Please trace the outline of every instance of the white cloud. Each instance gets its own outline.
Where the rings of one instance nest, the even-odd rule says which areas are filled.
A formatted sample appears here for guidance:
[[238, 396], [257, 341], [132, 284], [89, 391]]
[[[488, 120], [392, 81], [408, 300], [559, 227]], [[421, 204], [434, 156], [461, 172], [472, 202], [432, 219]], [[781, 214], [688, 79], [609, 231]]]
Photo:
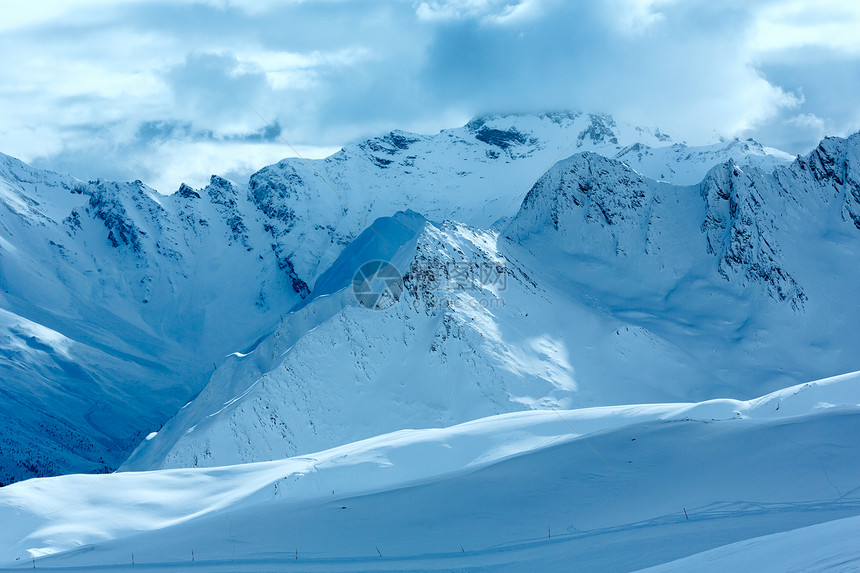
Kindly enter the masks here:
[[[214, 142], [170, 141], [158, 147], [155, 153], [146, 155], [126, 167], [140, 173], [145, 183], [162, 192], [169, 193], [178, 189], [180, 183], [184, 182], [196, 188], [205, 186], [213, 172], [213, 166], [217, 166], [217, 172], [223, 176], [234, 179], [240, 185], [247, 183], [248, 178], [262, 166], [272, 164], [293, 153], [290, 147], [281, 141], [268, 143], [252, 144], [237, 142]], [[338, 147], [320, 147], [300, 145], [294, 148], [303, 157], [310, 159], [325, 157], [337, 151]]]
[[53, 156], [63, 150], [63, 142], [58, 130], [51, 126], [44, 126], [28, 127], [20, 125], [14, 125], [11, 115], [0, 109], [0, 124], [12, 126], [0, 131], [0, 150], [14, 150], [16, 157], [26, 162], [31, 162], [38, 158]]
[[819, 46], [860, 55], [860, 3], [842, 0], [819, 0], [812, 2], [801, 0], [792, 0], [775, 4], [765, 5], [754, 14], [755, 19], [754, 32], [749, 47], [756, 52], [770, 52], [802, 47]]
[[[459, 124], [475, 114], [496, 111], [542, 111], [559, 108], [609, 112], [636, 123], [655, 125], [692, 142], [720, 135], [761, 134], [767, 144], [799, 152], [811, 144], [809, 134], [860, 129], [856, 100], [860, 61], [860, 8], [848, 2], [821, 0], [815, 9], [798, 0], [764, 2], [685, 0], [428, 0], [395, 2], [323, 0], [290, 1], [188, 0], [172, 3], [94, 0], [49, 0], [3, 8], [0, 37], [0, 150], [84, 177], [139, 178], [167, 190], [206, 179], [209, 171], [242, 173], [290, 154], [272, 135], [277, 131], [294, 145], [327, 149], [395, 127], [428, 131]], [[278, 128], [268, 128], [258, 113]]]
[[15, 2], [11, 0], [3, 0], [0, 4], [0, 11], [4, 15], [0, 22], [0, 32], [19, 29], [53, 20], [63, 19], [73, 17], [77, 12], [109, 4], [109, 0], [42, 0], [38, 2]]
[[331, 52], [316, 50], [307, 53], [263, 50], [249, 50], [236, 52], [236, 56], [241, 64], [258, 67], [264, 71], [275, 90], [288, 89], [307, 90], [319, 86], [318, 73], [319, 68], [350, 68], [373, 58], [372, 52], [363, 46], [354, 46]]
[[447, 21], [473, 19], [500, 24], [521, 20], [537, 13], [540, 0], [432, 0], [418, 3], [416, 7], [416, 13], [419, 19], [427, 21]]
[[529, 21], [534, 19], [543, 14], [542, 6], [539, 0], [524, 0], [516, 4], [509, 6], [500, 13], [488, 15], [484, 20], [497, 25], [512, 25]]
[[800, 127], [804, 129], [812, 129], [823, 134], [825, 130], [825, 124], [824, 120], [812, 113], [808, 113], [806, 114], [800, 114], [792, 117], [787, 120], [789, 124]]
[[651, 27], [665, 21], [665, 16], [660, 9], [675, 2], [677, 0], [605, 0], [611, 15], [611, 22], [622, 32], [629, 35], [640, 35], [648, 32]]

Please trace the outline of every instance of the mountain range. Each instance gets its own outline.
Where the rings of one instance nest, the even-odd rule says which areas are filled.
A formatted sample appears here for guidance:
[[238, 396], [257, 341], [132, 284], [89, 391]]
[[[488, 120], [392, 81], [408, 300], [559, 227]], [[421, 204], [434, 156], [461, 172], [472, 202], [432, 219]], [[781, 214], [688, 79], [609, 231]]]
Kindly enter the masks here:
[[[838, 296], [829, 280], [837, 264], [850, 298], [852, 248], [856, 243], [860, 195], [852, 168], [857, 138], [827, 140], [807, 157], [795, 160], [751, 141], [734, 140], [698, 148], [675, 143], [659, 130], [619, 125], [609, 116], [559, 113], [536, 116], [489, 116], [428, 137], [398, 131], [351, 146], [324, 160], [287, 159], [254, 174], [244, 187], [213, 175], [208, 187], [162, 195], [141, 183], [81, 182], [3, 157], [0, 280], [4, 318], [4, 421], [0, 458], [4, 483], [35, 475], [115, 469], [135, 446], [142, 443], [126, 467], [160, 467], [166, 463], [249, 461], [316, 449], [402, 427], [458, 423], [475, 417], [547, 404], [566, 407], [637, 401], [705, 399], [727, 391], [743, 397], [856, 367], [843, 341], [851, 338], [852, 305]], [[360, 262], [396, 257], [407, 282], [407, 303], [385, 313], [362, 313], [347, 286]], [[498, 266], [506, 280], [504, 293], [479, 281], [442, 295], [420, 278], [420, 267], [444, 272], [449, 265]], [[389, 414], [355, 420], [350, 392], [313, 398], [337, 373], [328, 370], [358, 363], [337, 386], [356, 390]], [[428, 369], [406, 394], [400, 390], [406, 361], [396, 345], [405, 346]], [[469, 299], [444, 308], [426, 302], [429, 295]], [[808, 343], [823, 348], [819, 356], [798, 356], [792, 349]], [[841, 305], [839, 324], [820, 324], [818, 317]], [[206, 437], [224, 424], [230, 428], [228, 440]], [[331, 343], [343, 356], [328, 361]], [[252, 442], [243, 455], [234, 442]], [[142, 439], [167, 424], [157, 438]]]
[[[860, 370], [857, 291], [860, 280], [860, 135], [825, 139], [810, 153], [796, 158], [748, 139], [689, 146], [656, 129], [625, 125], [606, 115], [568, 113], [493, 115], [430, 136], [397, 131], [350, 146], [323, 160], [286, 159], [236, 183], [214, 175], [207, 186], [162, 194], [141, 182], [83, 181], [0, 156], [0, 485], [29, 480], [0, 491], [0, 507], [25, 507], [37, 522], [50, 511], [35, 501], [43, 482], [92, 499], [97, 487], [167, 488], [159, 483], [204, 483], [224, 467], [235, 486], [255, 499], [257, 489], [280, 488], [328, 463], [344, 474], [307, 494], [316, 500], [333, 483], [352, 495], [366, 495], [376, 482], [395, 488], [439, 478], [446, 488], [470, 488], [421, 458], [438, 431], [454, 441], [450, 473], [493, 464], [495, 479], [523, 479], [511, 457], [524, 456], [557, 478], [547, 447], [582, 457], [591, 420], [610, 434], [605, 450], [614, 456], [637, 424], [651, 425], [658, 450], [689, 447], [689, 434], [661, 434], [665, 420], [729, 423], [748, 419], [753, 398], [775, 412], [813, 381]], [[818, 436], [808, 449], [825, 456], [827, 428], [848, 429], [853, 417], [807, 421], [824, 407], [855, 408], [855, 375], [821, 386], [835, 390], [772, 416], [800, 416], [791, 429]], [[768, 414], [766, 428], [712, 445], [714, 463], [747, 438], [773, 455], [780, 422]], [[207, 512], [246, 506], [243, 495], [180, 515], [158, 509], [164, 528]], [[74, 548], [49, 535], [41, 553], [16, 536], [9, 544], [33, 558]], [[679, 550], [646, 567], [743, 539], [739, 537]], [[66, 477], [44, 482], [30, 477], [118, 471], [120, 477]], [[391, 462], [403, 476], [386, 482], [381, 458], [413, 461]], [[493, 427], [507, 438], [474, 443]], [[618, 524], [645, 517], [645, 509], [618, 517]], [[755, 535], [785, 530], [767, 522]], [[362, 289], [383, 293], [368, 305]], [[850, 476], [851, 463], [838, 456], [840, 470]], [[21, 530], [22, 539], [42, 539], [37, 531]], [[132, 476], [163, 476], [145, 483]], [[362, 462], [379, 468], [360, 472]], [[792, 504], [804, 497], [792, 489]]]

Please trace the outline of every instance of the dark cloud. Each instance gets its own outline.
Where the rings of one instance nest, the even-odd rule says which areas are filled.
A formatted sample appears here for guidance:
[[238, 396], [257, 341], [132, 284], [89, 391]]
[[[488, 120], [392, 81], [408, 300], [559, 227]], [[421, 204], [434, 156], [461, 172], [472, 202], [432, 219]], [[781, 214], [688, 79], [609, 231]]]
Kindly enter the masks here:
[[241, 65], [233, 53], [193, 53], [188, 55], [183, 63], [169, 69], [164, 75], [166, 81], [172, 92], [174, 109], [178, 115], [192, 118], [197, 122], [210, 124], [215, 132], [219, 123], [242, 117], [250, 118], [264, 97], [271, 91], [271, 87], [263, 70], [256, 66]]
[[[181, 122], [174, 120], [154, 120], [150, 121], [144, 121], [139, 124], [134, 139], [144, 144], [157, 144], [169, 140], [179, 138], [186, 139], [195, 136], [191, 123], [187, 122]], [[206, 138], [213, 138], [212, 132], [205, 132]], [[201, 134], [197, 134], [198, 139]]]
[[569, 108], [617, 113], [641, 123], [662, 125], [666, 130], [696, 138], [715, 130], [729, 132], [746, 123], [763, 118], [792, 100], [772, 87], [745, 63], [742, 47], [748, 24], [739, 8], [725, 3], [685, 2], [642, 30], [613, 25], [605, 3], [572, 2], [555, 4], [540, 17], [505, 26], [489, 26], [478, 20], [457, 21], [437, 27], [420, 78], [422, 88], [433, 96], [430, 104], [436, 106], [455, 101], [470, 109], [485, 111], [532, 111]]

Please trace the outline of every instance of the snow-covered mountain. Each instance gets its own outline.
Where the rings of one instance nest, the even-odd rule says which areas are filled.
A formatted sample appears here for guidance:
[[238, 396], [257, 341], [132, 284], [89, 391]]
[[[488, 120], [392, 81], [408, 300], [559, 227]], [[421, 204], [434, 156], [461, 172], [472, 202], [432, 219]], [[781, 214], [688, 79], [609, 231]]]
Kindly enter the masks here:
[[[320, 293], [333, 294], [346, 283], [333, 281], [334, 268], [348, 269], [350, 261], [337, 259], [373, 221], [410, 208], [432, 221], [459, 220], [461, 225], [438, 223], [416, 233], [431, 251], [459, 234], [479, 242], [469, 251], [491, 260], [507, 255], [484, 244], [494, 241], [533, 183], [559, 158], [586, 150], [619, 157], [647, 175], [680, 183], [704, 173], [712, 162], [732, 158], [739, 163], [771, 167], [785, 158], [752, 143], [726, 142], [703, 148], [683, 147], [658, 130], [622, 125], [605, 115], [561, 114], [480, 117], [463, 127], [428, 136], [398, 132], [347, 147], [325, 161], [286, 160], [258, 172], [245, 187], [214, 176], [207, 187], [163, 195], [140, 183], [80, 182], [68, 176], [37, 170], [9, 157], [0, 155], [0, 363], [3, 367], [0, 440], [0, 484], [35, 475], [113, 469], [142, 438], [159, 427], [206, 386], [210, 375], [229, 353], [246, 351], [277, 328], [296, 343], [305, 336], [305, 325], [319, 325], [345, 311], [342, 304], [323, 311]], [[520, 391], [512, 402], [504, 390], [494, 389], [495, 402], [451, 415], [443, 404], [434, 416], [418, 416], [415, 423], [448, 423], [546, 399]], [[220, 400], [225, 390], [215, 391], [238, 358], [229, 358], [198, 401]], [[226, 386], [246, 389], [253, 367]], [[306, 297], [309, 302], [282, 324], [281, 318]], [[564, 401], [565, 389], [548, 389], [552, 400]], [[259, 367], [259, 375], [274, 366], [274, 358]], [[186, 410], [209, 414], [216, 410], [197, 406]]]
[[811, 153], [795, 159], [747, 140], [687, 148], [659, 131], [619, 125], [606, 115], [489, 116], [432, 136], [396, 132], [352, 146], [322, 161], [286, 160], [260, 170], [245, 187], [213, 175], [209, 186], [162, 195], [140, 183], [83, 182], [0, 157], [0, 483], [56, 473], [124, 472], [33, 479], [0, 488], [0, 567], [183, 570], [439, 570], [462, 569], [614, 570], [736, 567], [747, 552], [758, 568], [779, 570], [788, 557], [768, 563], [762, 548], [804, 547], [801, 564], [851, 567], [859, 559], [851, 540], [860, 510], [858, 471], [860, 304], [860, 135], [826, 139]]
[[701, 181], [707, 171], [715, 165], [731, 160], [737, 161], [744, 165], [757, 167], [765, 172], [790, 162], [795, 158], [776, 149], [763, 146], [751, 139], [743, 141], [735, 139], [706, 146], [689, 147], [683, 144], [676, 144], [654, 148], [641, 143], [636, 143], [625, 148], [610, 157], [623, 162], [640, 173], [654, 179], [679, 184], [695, 184]]
[[730, 159], [744, 165], [755, 165], [767, 170], [790, 161], [791, 157], [753, 142], [730, 141], [702, 147], [688, 147], [658, 130], [617, 123], [611, 116], [574, 113], [555, 113], [539, 115], [497, 115], [477, 118], [462, 127], [427, 136], [397, 131], [346, 148], [324, 160], [307, 161], [288, 158], [251, 176], [249, 194], [269, 218], [273, 239], [296, 267], [298, 273], [309, 284], [333, 262], [343, 247], [375, 220], [402, 210], [413, 210], [432, 220], [454, 220], [485, 229], [516, 212], [527, 190], [555, 162], [576, 153], [588, 151], [623, 160], [646, 176], [675, 183], [697, 183], [712, 166]]
[[[859, 306], [854, 299], [860, 275], [853, 262], [860, 251], [860, 231], [852, 216], [856, 209], [858, 135], [846, 140], [827, 139], [809, 155], [770, 172], [728, 161], [711, 169], [698, 185], [674, 185], [649, 179], [620, 162], [588, 151], [557, 162], [532, 188], [517, 214], [500, 230], [482, 229], [457, 222], [431, 222], [410, 211], [376, 221], [320, 276], [309, 297], [282, 321], [275, 333], [250, 352], [232, 357], [215, 375], [203, 393], [134, 453], [123, 469], [208, 466], [283, 458], [405, 428], [445, 426], [492, 414], [537, 408], [566, 408], [644, 402], [702, 400], [727, 395], [748, 397], [790, 384], [857, 368]], [[402, 272], [405, 289], [401, 303], [379, 313], [366, 310], [353, 297], [352, 276], [363, 263], [377, 259], [389, 261]]]
[[116, 467], [145, 434], [142, 430], [159, 425], [200, 390], [227, 348], [243, 347], [267, 332], [300, 297], [288, 269], [280, 269], [263, 227], [246, 196], [225, 180], [215, 177], [205, 189], [196, 192], [185, 187], [166, 197], [138, 183], [119, 184], [99, 181], [84, 183], [56, 174], [35, 170], [3, 155], [0, 159], [0, 352], [3, 382], [0, 403], [0, 484], [30, 476], [76, 471], [102, 471]]

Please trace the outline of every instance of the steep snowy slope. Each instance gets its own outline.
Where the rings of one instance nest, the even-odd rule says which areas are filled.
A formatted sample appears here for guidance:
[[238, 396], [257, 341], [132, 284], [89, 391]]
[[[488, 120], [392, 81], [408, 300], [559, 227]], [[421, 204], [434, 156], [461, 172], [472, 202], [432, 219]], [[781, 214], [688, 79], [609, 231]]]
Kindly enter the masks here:
[[[854, 326], [860, 315], [855, 295], [860, 284], [860, 269], [855, 263], [860, 253], [860, 224], [857, 217], [860, 195], [860, 133], [846, 139], [826, 139], [809, 155], [768, 173], [727, 163], [711, 170], [699, 186], [679, 187], [655, 183], [594, 154], [574, 156], [551, 169], [531, 191], [505, 234], [529, 252], [520, 259], [550, 275], [548, 280], [570, 291], [580, 291], [611, 314], [664, 338], [670, 338], [717, 378], [734, 378], [740, 383], [749, 368], [761, 369], [755, 374], [761, 380], [791, 380], [856, 368], [857, 331]], [[814, 348], [814, 354], [795, 352], [799, 348]]]
[[[711, 170], [698, 186], [675, 186], [645, 178], [622, 163], [592, 153], [578, 154], [555, 165], [530, 191], [519, 213], [502, 234], [455, 223], [430, 223], [411, 213], [377, 221], [322, 275], [308, 298], [286, 317], [276, 333], [247, 355], [236, 355], [217, 372], [204, 392], [131, 456], [123, 469], [207, 466], [272, 459], [318, 450], [400, 428], [448, 425], [487, 415], [534, 408], [609, 405], [631, 400], [643, 402], [698, 400], [734, 395], [747, 397], [799, 381], [857, 368], [859, 306], [854, 299], [860, 272], [853, 263], [860, 252], [860, 234], [849, 215], [856, 173], [850, 160], [860, 137], [828, 142], [807, 157], [770, 173], [726, 163]], [[351, 276], [373, 258], [389, 261], [403, 273], [405, 292], [399, 304], [379, 313], [363, 308], [352, 293]], [[829, 146], [845, 166], [840, 184], [816, 167]], [[840, 284], [832, 284], [835, 268], [840, 268]]]
[[696, 404], [621, 406], [576, 411], [528, 412], [487, 418], [445, 429], [402, 431], [314, 454], [280, 461], [203, 470], [184, 470], [38, 479], [0, 489], [0, 559], [5, 567], [126, 569], [132, 566], [179, 571], [201, 568], [215, 571], [528, 569], [554, 571], [626, 571], [663, 563], [730, 543], [860, 514], [860, 445], [855, 438], [860, 427], [860, 377], [857, 373], [789, 388], [748, 402], [722, 400]]
[[[0, 483], [8, 483], [16, 478], [58, 473], [72, 469], [79, 471], [104, 471], [120, 462], [122, 453], [139, 442], [139, 421], [163, 419], [172, 415], [170, 407], [136, 400], [134, 387], [126, 388], [118, 381], [125, 380], [144, 381], [157, 371], [155, 365], [116, 356], [105, 351], [73, 340], [55, 331], [4, 310], [0, 310], [0, 370], [3, 384], [0, 405]], [[156, 393], [165, 391], [164, 383], [153, 379], [149, 391]]]
[[0, 370], [3, 382], [0, 391], [0, 484], [35, 475], [114, 468], [153, 425], [158, 426], [204, 386], [207, 375], [229, 350], [249, 344], [273, 327], [281, 314], [301, 298], [287, 269], [280, 269], [264, 229], [244, 195], [225, 180], [215, 177], [207, 188], [197, 191], [184, 187], [168, 198], [138, 183], [80, 182], [57, 174], [35, 170], [11, 158], [0, 156]]
[[[274, 459], [317, 450], [403, 428], [446, 426], [485, 416], [524, 409], [621, 403], [626, 399], [643, 401], [683, 396], [693, 380], [701, 380], [682, 353], [645, 333], [620, 340], [617, 331], [625, 323], [596, 313], [583, 304], [534, 281], [526, 270], [506, 255], [508, 248], [496, 233], [453, 223], [432, 223], [412, 212], [378, 220], [345, 250], [304, 303], [285, 317], [277, 331], [249, 352], [232, 356], [214, 375], [204, 392], [131, 456], [122, 469], [205, 466]], [[389, 261], [402, 272], [405, 291], [400, 302], [383, 311], [371, 311], [357, 303], [351, 281], [358, 267], [377, 258]], [[663, 382], [632, 385], [629, 381], [641, 381], [642, 362], [610, 360], [619, 350], [643, 358]], [[601, 371], [600, 384], [591, 378]]]

